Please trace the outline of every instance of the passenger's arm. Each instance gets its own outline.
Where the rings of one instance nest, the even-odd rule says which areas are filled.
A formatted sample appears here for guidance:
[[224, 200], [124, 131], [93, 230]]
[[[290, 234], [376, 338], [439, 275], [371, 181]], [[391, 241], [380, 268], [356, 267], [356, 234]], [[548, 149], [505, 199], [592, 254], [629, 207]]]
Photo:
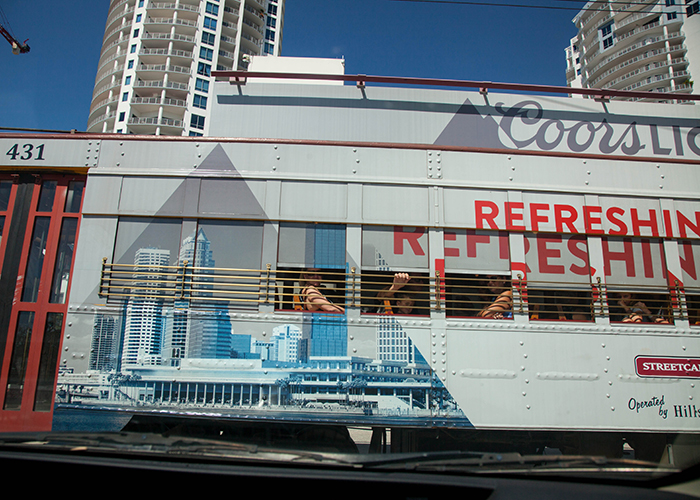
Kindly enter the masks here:
[[336, 305], [331, 302], [315, 287], [310, 286], [302, 291], [302, 293], [307, 310], [312, 311], [318, 311], [338, 313], [343, 313], [344, 309], [343, 307]]
[[406, 273], [396, 273], [392, 284], [389, 288], [382, 290], [378, 292], [377, 297], [381, 299], [393, 298], [396, 291], [400, 290], [410, 280], [410, 276]]
[[503, 318], [503, 313], [512, 309], [512, 290], [506, 290], [500, 294], [496, 300], [490, 305], [481, 311], [478, 316], [486, 318], [501, 319]]

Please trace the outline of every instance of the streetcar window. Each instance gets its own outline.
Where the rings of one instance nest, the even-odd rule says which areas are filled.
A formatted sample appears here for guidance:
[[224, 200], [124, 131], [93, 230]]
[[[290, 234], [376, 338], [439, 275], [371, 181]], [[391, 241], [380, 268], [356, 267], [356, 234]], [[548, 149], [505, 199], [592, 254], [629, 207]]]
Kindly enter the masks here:
[[445, 278], [445, 300], [446, 312], [448, 316], [465, 317], [476, 317], [480, 311], [484, 309], [488, 304], [486, 291], [486, 276], [482, 275], [468, 274], [447, 274]]
[[0, 181], [0, 211], [5, 211], [8, 209], [10, 196], [12, 187], [12, 181]]
[[610, 321], [628, 323], [653, 323], [666, 324], [674, 322], [668, 286], [665, 254], [662, 240], [651, 238], [601, 237], [608, 296], [608, 305]]
[[530, 319], [539, 320], [582, 321], [589, 321], [593, 320], [591, 295], [590, 291], [540, 289], [528, 287], [528, 307]]
[[37, 212], [48, 212], [52, 211], [57, 185], [57, 181], [44, 181], [41, 188], [40, 195], [37, 207]]
[[631, 323], [645, 323], [668, 324], [673, 323], [673, 316], [670, 298], [670, 294], [666, 292], [651, 292], [647, 293], [632, 291], [612, 291], [608, 293], [608, 305], [610, 312], [610, 321], [614, 322]]
[[23, 302], [36, 302], [38, 297], [40, 280], [41, 276], [49, 231], [50, 221], [50, 217], [36, 217], [35, 222], [31, 245], [27, 262], [22, 299]]
[[319, 301], [327, 301], [327, 305], [321, 308], [329, 312], [341, 312], [345, 306], [346, 282], [346, 226], [341, 224], [305, 223], [280, 223], [279, 230], [277, 267], [275, 272], [276, 292], [276, 309], [316, 310], [315, 306], [305, 305], [302, 294], [308, 282], [301, 274], [313, 274], [315, 286], [320, 294]]
[[447, 316], [460, 317], [481, 317], [495, 319], [509, 319], [513, 317], [513, 304], [511, 279], [507, 276], [495, 274], [490, 275], [480, 274], [456, 274], [448, 273], [445, 279], [445, 303]]
[[42, 345], [39, 369], [36, 386], [34, 405], [34, 411], [41, 411], [45, 412], [50, 411], [53, 406], [53, 396], [55, 372], [55, 368], [59, 353], [61, 331], [63, 323], [63, 313], [49, 312], [46, 317], [46, 322]]
[[430, 299], [431, 281], [427, 273], [377, 271], [369, 270], [362, 272], [361, 311], [365, 313], [372, 313], [394, 315], [430, 315]]
[[327, 312], [340, 312], [340, 309], [345, 307], [346, 283], [346, 276], [344, 270], [334, 269], [323, 269], [311, 268], [279, 268], [275, 271], [276, 277], [276, 296], [275, 300], [276, 308], [282, 310], [311, 311], [305, 302], [304, 290], [310, 285], [315, 287], [320, 294], [321, 300], [325, 300], [336, 307], [337, 311], [331, 311], [329, 306]]
[[530, 320], [557, 321], [591, 321], [593, 317], [587, 240], [584, 236], [538, 233], [525, 233], [525, 246], [528, 284], [527, 291], [528, 312]]
[[[153, 261], [157, 260], [165, 265], [178, 262], [182, 221], [178, 219], [162, 219], [131, 217], [123, 217], [119, 219], [113, 261], [120, 264], [138, 265], [136, 253], [141, 250], [142, 258], [146, 250], [153, 250]], [[155, 258], [158, 253], [159, 259]]]
[[[700, 269], [700, 242], [691, 240], [682, 240], [678, 242], [678, 248], [680, 260], [680, 265], [682, 273], [682, 283], [686, 291], [686, 305], [688, 318], [690, 325], [700, 325], [700, 276], [697, 274]], [[677, 282], [672, 285], [679, 286]], [[675, 290], [678, 294], [681, 290]]]
[[3, 405], [3, 409], [8, 410], [19, 410], [21, 405], [29, 354], [29, 349], [34, 321], [34, 311], [21, 311], [18, 316], [17, 323], [10, 361], [5, 392], [5, 399]]
[[66, 196], [65, 207], [64, 211], [70, 213], [76, 213], [80, 212], [82, 197], [84, 189], [85, 183], [84, 181], [71, 181], [69, 184]]
[[385, 271], [390, 269], [394, 272], [401, 270], [412, 270], [416, 272], [423, 272], [429, 270], [428, 230], [424, 227], [402, 226], [362, 226], [362, 270], [372, 269]]
[[688, 316], [689, 321], [690, 325], [700, 325], [700, 294], [696, 291], [693, 293], [686, 295], [686, 301]]
[[341, 224], [291, 223], [281, 223], [279, 227], [278, 260], [278, 267], [297, 267], [345, 269], [346, 265], [346, 226]]
[[491, 273], [503, 274], [510, 272], [510, 250], [508, 233], [501, 231], [472, 230], [464, 229], [445, 229], [444, 234], [445, 269], [449, 271], [478, 274]]
[[59, 246], [54, 267], [54, 273], [50, 296], [50, 303], [65, 303], [69, 280], [77, 227], [77, 218], [69, 217], [63, 219], [59, 242]]

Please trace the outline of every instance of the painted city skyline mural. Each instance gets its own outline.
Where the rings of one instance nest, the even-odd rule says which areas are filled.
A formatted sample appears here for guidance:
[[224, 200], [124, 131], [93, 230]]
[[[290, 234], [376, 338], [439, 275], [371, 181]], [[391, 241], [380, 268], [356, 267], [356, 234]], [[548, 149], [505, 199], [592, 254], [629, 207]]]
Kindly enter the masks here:
[[[127, 278], [134, 289], [145, 286], [153, 287], [152, 274], [166, 266], [190, 265], [198, 269], [197, 299], [132, 296], [108, 301], [108, 306], [92, 314], [89, 357], [82, 370], [77, 363], [62, 365], [59, 376], [56, 403], [64, 407], [127, 408], [145, 410], [202, 411], [233, 415], [265, 412], [279, 418], [344, 419], [348, 421], [448, 421], [453, 425], [468, 426], [472, 425], [434, 373], [399, 321], [391, 316], [378, 316], [373, 327], [365, 326], [352, 335], [363, 336], [371, 347], [359, 355], [348, 352], [349, 325], [345, 314], [276, 311], [272, 320], [264, 321], [245, 317], [257, 309], [241, 301], [258, 293], [243, 290], [231, 300], [220, 300], [215, 278], [219, 259], [225, 269], [259, 261], [261, 255], [233, 255], [242, 248], [234, 241], [260, 242], [262, 223], [198, 224], [180, 241], [180, 225], [155, 222], [144, 224], [137, 219], [120, 221], [114, 261], [132, 265], [133, 272]], [[280, 254], [280, 262], [345, 271], [345, 227], [331, 224], [298, 225], [280, 229], [280, 246], [286, 242], [293, 246]], [[375, 251], [376, 267], [389, 270], [380, 253]]]

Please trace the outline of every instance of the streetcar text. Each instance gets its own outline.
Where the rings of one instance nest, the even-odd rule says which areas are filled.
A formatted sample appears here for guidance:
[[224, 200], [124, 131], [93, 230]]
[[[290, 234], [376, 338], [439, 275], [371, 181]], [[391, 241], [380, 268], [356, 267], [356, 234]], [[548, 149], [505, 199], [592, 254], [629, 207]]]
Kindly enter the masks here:
[[633, 411], [639, 412], [641, 409], [654, 408], [658, 407], [658, 413], [661, 418], [666, 419], [668, 415], [668, 410], [663, 407], [665, 403], [665, 395], [663, 395], [659, 398], [653, 395], [650, 400], [639, 401], [634, 398], [630, 398], [628, 402], [628, 408]]
[[9, 156], [11, 160], [30, 160], [32, 159], [40, 161], [44, 160], [44, 144], [35, 145], [30, 143], [22, 145], [16, 143], [7, 151], [6, 156]]

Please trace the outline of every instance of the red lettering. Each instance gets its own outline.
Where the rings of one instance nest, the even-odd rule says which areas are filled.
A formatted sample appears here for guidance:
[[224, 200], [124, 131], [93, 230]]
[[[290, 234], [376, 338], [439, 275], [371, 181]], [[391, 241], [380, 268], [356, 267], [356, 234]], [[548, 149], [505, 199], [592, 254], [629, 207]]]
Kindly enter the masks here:
[[618, 227], [618, 230], [610, 230], [608, 234], [615, 235], [626, 235], [628, 230], [627, 225], [621, 220], [616, 218], [615, 216], [623, 216], [625, 211], [621, 208], [617, 207], [610, 207], [606, 212], [606, 216], [609, 222], [610, 222]]
[[652, 209], [649, 210], [649, 220], [640, 220], [638, 217], [638, 212], [636, 208], [632, 208], [631, 211], [632, 226], [634, 235], [641, 236], [640, 227], [649, 227], [651, 230], [653, 236], [659, 236], [658, 223], [656, 215], [656, 210]]
[[503, 260], [510, 260], [509, 245], [509, 240], [508, 233], [504, 232], [499, 232], [498, 239], [499, 237], [499, 258]]
[[681, 269], [687, 274], [694, 280], [697, 280], [697, 275], [695, 259], [694, 258], [693, 245], [689, 240], [685, 240], [680, 242], [679, 249], [681, 250], [679, 253], [680, 261]]
[[650, 241], [646, 239], [641, 240], [642, 254], [642, 258], [644, 269], [644, 274], [645, 278], [654, 278], [653, 265]]
[[[491, 229], [499, 229], [494, 219], [499, 215], [499, 210], [497, 204], [491, 201], [477, 200], [475, 202], [475, 207], [476, 227], [479, 229], [484, 229], [484, 221], [486, 221]], [[485, 208], [489, 209], [489, 213], [484, 213]]]
[[669, 210], [662, 210], [664, 222], [665, 230], [665, 236], [668, 237], [674, 237], [673, 230], [672, 222], [671, 218], [671, 214]]
[[605, 276], [611, 276], [611, 270], [610, 261], [625, 261], [627, 277], [636, 277], [635, 268], [634, 255], [632, 241], [630, 238], [623, 238], [623, 252], [614, 252], [610, 251], [607, 238], [603, 238], [602, 242]]
[[515, 225], [513, 221], [523, 221], [523, 212], [517, 213], [513, 210], [523, 210], [525, 205], [521, 202], [505, 202], [506, 220], [506, 230], [525, 230], [524, 225]]
[[585, 237], [575, 236], [571, 236], [567, 242], [567, 246], [571, 254], [581, 260], [582, 264], [579, 266], [572, 264], [569, 269], [573, 274], [583, 276], [588, 276], [590, 271], [589, 267], [587, 251], [587, 242]]
[[[578, 213], [574, 207], [569, 205], [554, 205], [554, 212], [556, 231], [559, 232], [565, 232], [563, 227], [567, 226], [569, 232], [574, 233], [578, 233], [574, 223], [578, 217]], [[565, 218], [564, 211], [568, 214]]]
[[469, 258], [473, 258], [477, 257], [477, 253], [476, 246], [477, 243], [490, 244], [490, 236], [482, 234], [481, 235], [477, 234], [474, 230], [466, 230], [466, 237], [467, 255]]
[[539, 203], [530, 204], [530, 219], [532, 231], [536, 232], [539, 231], [539, 222], [546, 223], [549, 221], [549, 217], [546, 215], [539, 215], [537, 211], [544, 210], [549, 210], [549, 204]]
[[561, 243], [561, 236], [559, 235], [548, 236], [538, 235], [537, 238], [537, 245], [539, 269], [542, 274], [565, 274], [565, 269], [563, 265], [552, 265], [547, 261], [551, 258], [555, 258], [557, 259], [561, 257], [561, 253], [560, 249], [546, 247], [548, 243]]
[[696, 236], [700, 237], [700, 212], [695, 212], [696, 222], [695, 224], [692, 224], [689, 219], [684, 216], [680, 211], [677, 211], [678, 222], [680, 235], [683, 238], [687, 238], [686, 227], [691, 229], [695, 234]]
[[[445, 243], [444, 253], [445, 257], [460, 257], [460, 252], [459, 248], [448, 248]], [[444, 238], [445, 242], [450, 241], [456, 241], [456, 233], [452, 231], [444, 231]]]
[[403, 226], [394, 226], [394, 254], [403, 256], [404, 240], [408, 241], [410, 247], [414, 254], [419, 256], [426, 255], [420, 244], [419, 238], [425, 234], [426, 229], [418, 226], [411, 231], [404, 231]]
[[594, 234], [603, 234], [603, 229], [594, 229], [593, 226], [594, 224], [598, 225], [602, 224], [601, 216], [602, 212], [602, 207], [598, 206], [583, 206], [584, 215], [585, 229], [587, 233]]
[[[530, 237], [525, 236], [523, 240], [524, 242], [524, 253], [526, 257], [526, 261], [528, 260], [527, 257], [531, 247], [530, 242]], [[532, 271], [531, 270], [527, 264], [526, 262], [525, 265], [524, 263], [526, 275], [530, 273]]]

